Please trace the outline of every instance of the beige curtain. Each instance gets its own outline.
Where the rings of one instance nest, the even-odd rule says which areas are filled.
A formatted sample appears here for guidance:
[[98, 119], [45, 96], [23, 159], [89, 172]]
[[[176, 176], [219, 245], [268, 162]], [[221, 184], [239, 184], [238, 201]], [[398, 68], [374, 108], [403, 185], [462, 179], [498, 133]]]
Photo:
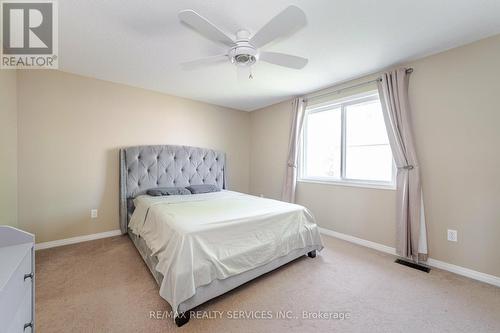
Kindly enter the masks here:
[[384, 112], [384, 118], [392, 151], [397, 168], [397, 217], [396, 250], [398, 255], [409, 258], [418, 262], [427, 260], [427, 242], [422, 190], [420, 179], [420, 172], [413, 139], [408, 94], [408, 87], [409, 75], [404, 67], [383, 74], [378, 84], [379, 93]]
[[297, 176], [297, 166], [299, 150], [299, 142], [304, 118], [306, 103], [302, 98], [294, 98], [292, 105], [292, 118], [289, 141], [288, 156], [285, 177], [282, 192], [282, 200], [291, 203], [295, 202], [295, 195]]

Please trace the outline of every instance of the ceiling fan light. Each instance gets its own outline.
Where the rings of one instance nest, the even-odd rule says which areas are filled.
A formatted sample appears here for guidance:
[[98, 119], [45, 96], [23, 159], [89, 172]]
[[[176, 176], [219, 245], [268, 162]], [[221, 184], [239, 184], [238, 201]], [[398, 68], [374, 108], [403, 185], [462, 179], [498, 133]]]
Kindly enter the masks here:
[[233, 57], [233, 63], [239, 66], [244, 66], [242, 67], [250, 66], [256, 62], [256, 60], [255, 56], [248, 54], [238, 54]]

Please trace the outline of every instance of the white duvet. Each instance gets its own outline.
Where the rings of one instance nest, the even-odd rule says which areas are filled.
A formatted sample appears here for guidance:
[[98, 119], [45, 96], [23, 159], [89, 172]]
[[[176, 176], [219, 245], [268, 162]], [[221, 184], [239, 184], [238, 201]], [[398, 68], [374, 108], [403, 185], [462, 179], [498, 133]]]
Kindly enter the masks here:
[[194, 295], [197, 287], [208, 284], [217, 279], [224, 279], [261, 266], [296, 249], [312, 246], [323, 247], [316, 223], [307, 209], [301, 206], [229, 191], [222, 191], [206, 194], [167, 196], [160, 197], [140, 196], [134, 200], [135, 208], [129, 226], [133, 232], [143, 238], [158, 260], [156, 268], [164, 277], [159, 294], [168, 301], [175, 311], [181, 303]]

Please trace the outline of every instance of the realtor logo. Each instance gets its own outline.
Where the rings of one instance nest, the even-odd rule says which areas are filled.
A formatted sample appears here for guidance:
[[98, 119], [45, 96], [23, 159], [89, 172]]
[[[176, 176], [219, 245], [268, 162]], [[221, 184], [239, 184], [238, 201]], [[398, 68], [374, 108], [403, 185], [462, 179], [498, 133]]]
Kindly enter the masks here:
[[57, 45], [57, 5], [54, 1], [46, 0], [39, 1], [2, 1], [1, 6], [2, 30], [1, 34], [2, 38], [1, 69], [31, 68], [58, 68]]

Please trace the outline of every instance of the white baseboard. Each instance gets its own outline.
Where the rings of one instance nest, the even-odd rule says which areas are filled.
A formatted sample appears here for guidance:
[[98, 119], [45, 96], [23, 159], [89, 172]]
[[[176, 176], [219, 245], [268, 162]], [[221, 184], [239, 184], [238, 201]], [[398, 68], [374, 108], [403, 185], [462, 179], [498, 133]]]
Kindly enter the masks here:
[[395, 248], [391, 247], [381, 244], [366, 240], [349, 235], [323, 228], [319, 228], [320, 233], [337, 238], [353, 243], [374, 249], [383, 252], [393, 255], [397, 255], [396, 254]]
[[428, 265], [437, 268], [451, 272], [460, 275], [473, 279], [500, 287], [500, 277], [488, 274], [473, 270], [460, 266], [441, 261], [435, 259], [429, 258], [427, 262]]
[[[500, 277], [476, 271], [460, 266], [430, 258], [426, 261], [429, 266], [448, 271], [460, 275], [473, 279], [500, 287]], [[349, 235], [323, 228], [319, 228], [320, 233], [347, 241], [353, 243], [370, 248], [393, 255], [396, 255], [395, 248], [359, 238]]]
[[46, 242], [39, 243], [35, 244], [35, 250], [39, 250], [51, 248], [66, 245], [78, 243], [93, 240], [110, 237], [121, 235], [121, 230], [112, 230], [109, 231], [93, 234], [69, 238]]

